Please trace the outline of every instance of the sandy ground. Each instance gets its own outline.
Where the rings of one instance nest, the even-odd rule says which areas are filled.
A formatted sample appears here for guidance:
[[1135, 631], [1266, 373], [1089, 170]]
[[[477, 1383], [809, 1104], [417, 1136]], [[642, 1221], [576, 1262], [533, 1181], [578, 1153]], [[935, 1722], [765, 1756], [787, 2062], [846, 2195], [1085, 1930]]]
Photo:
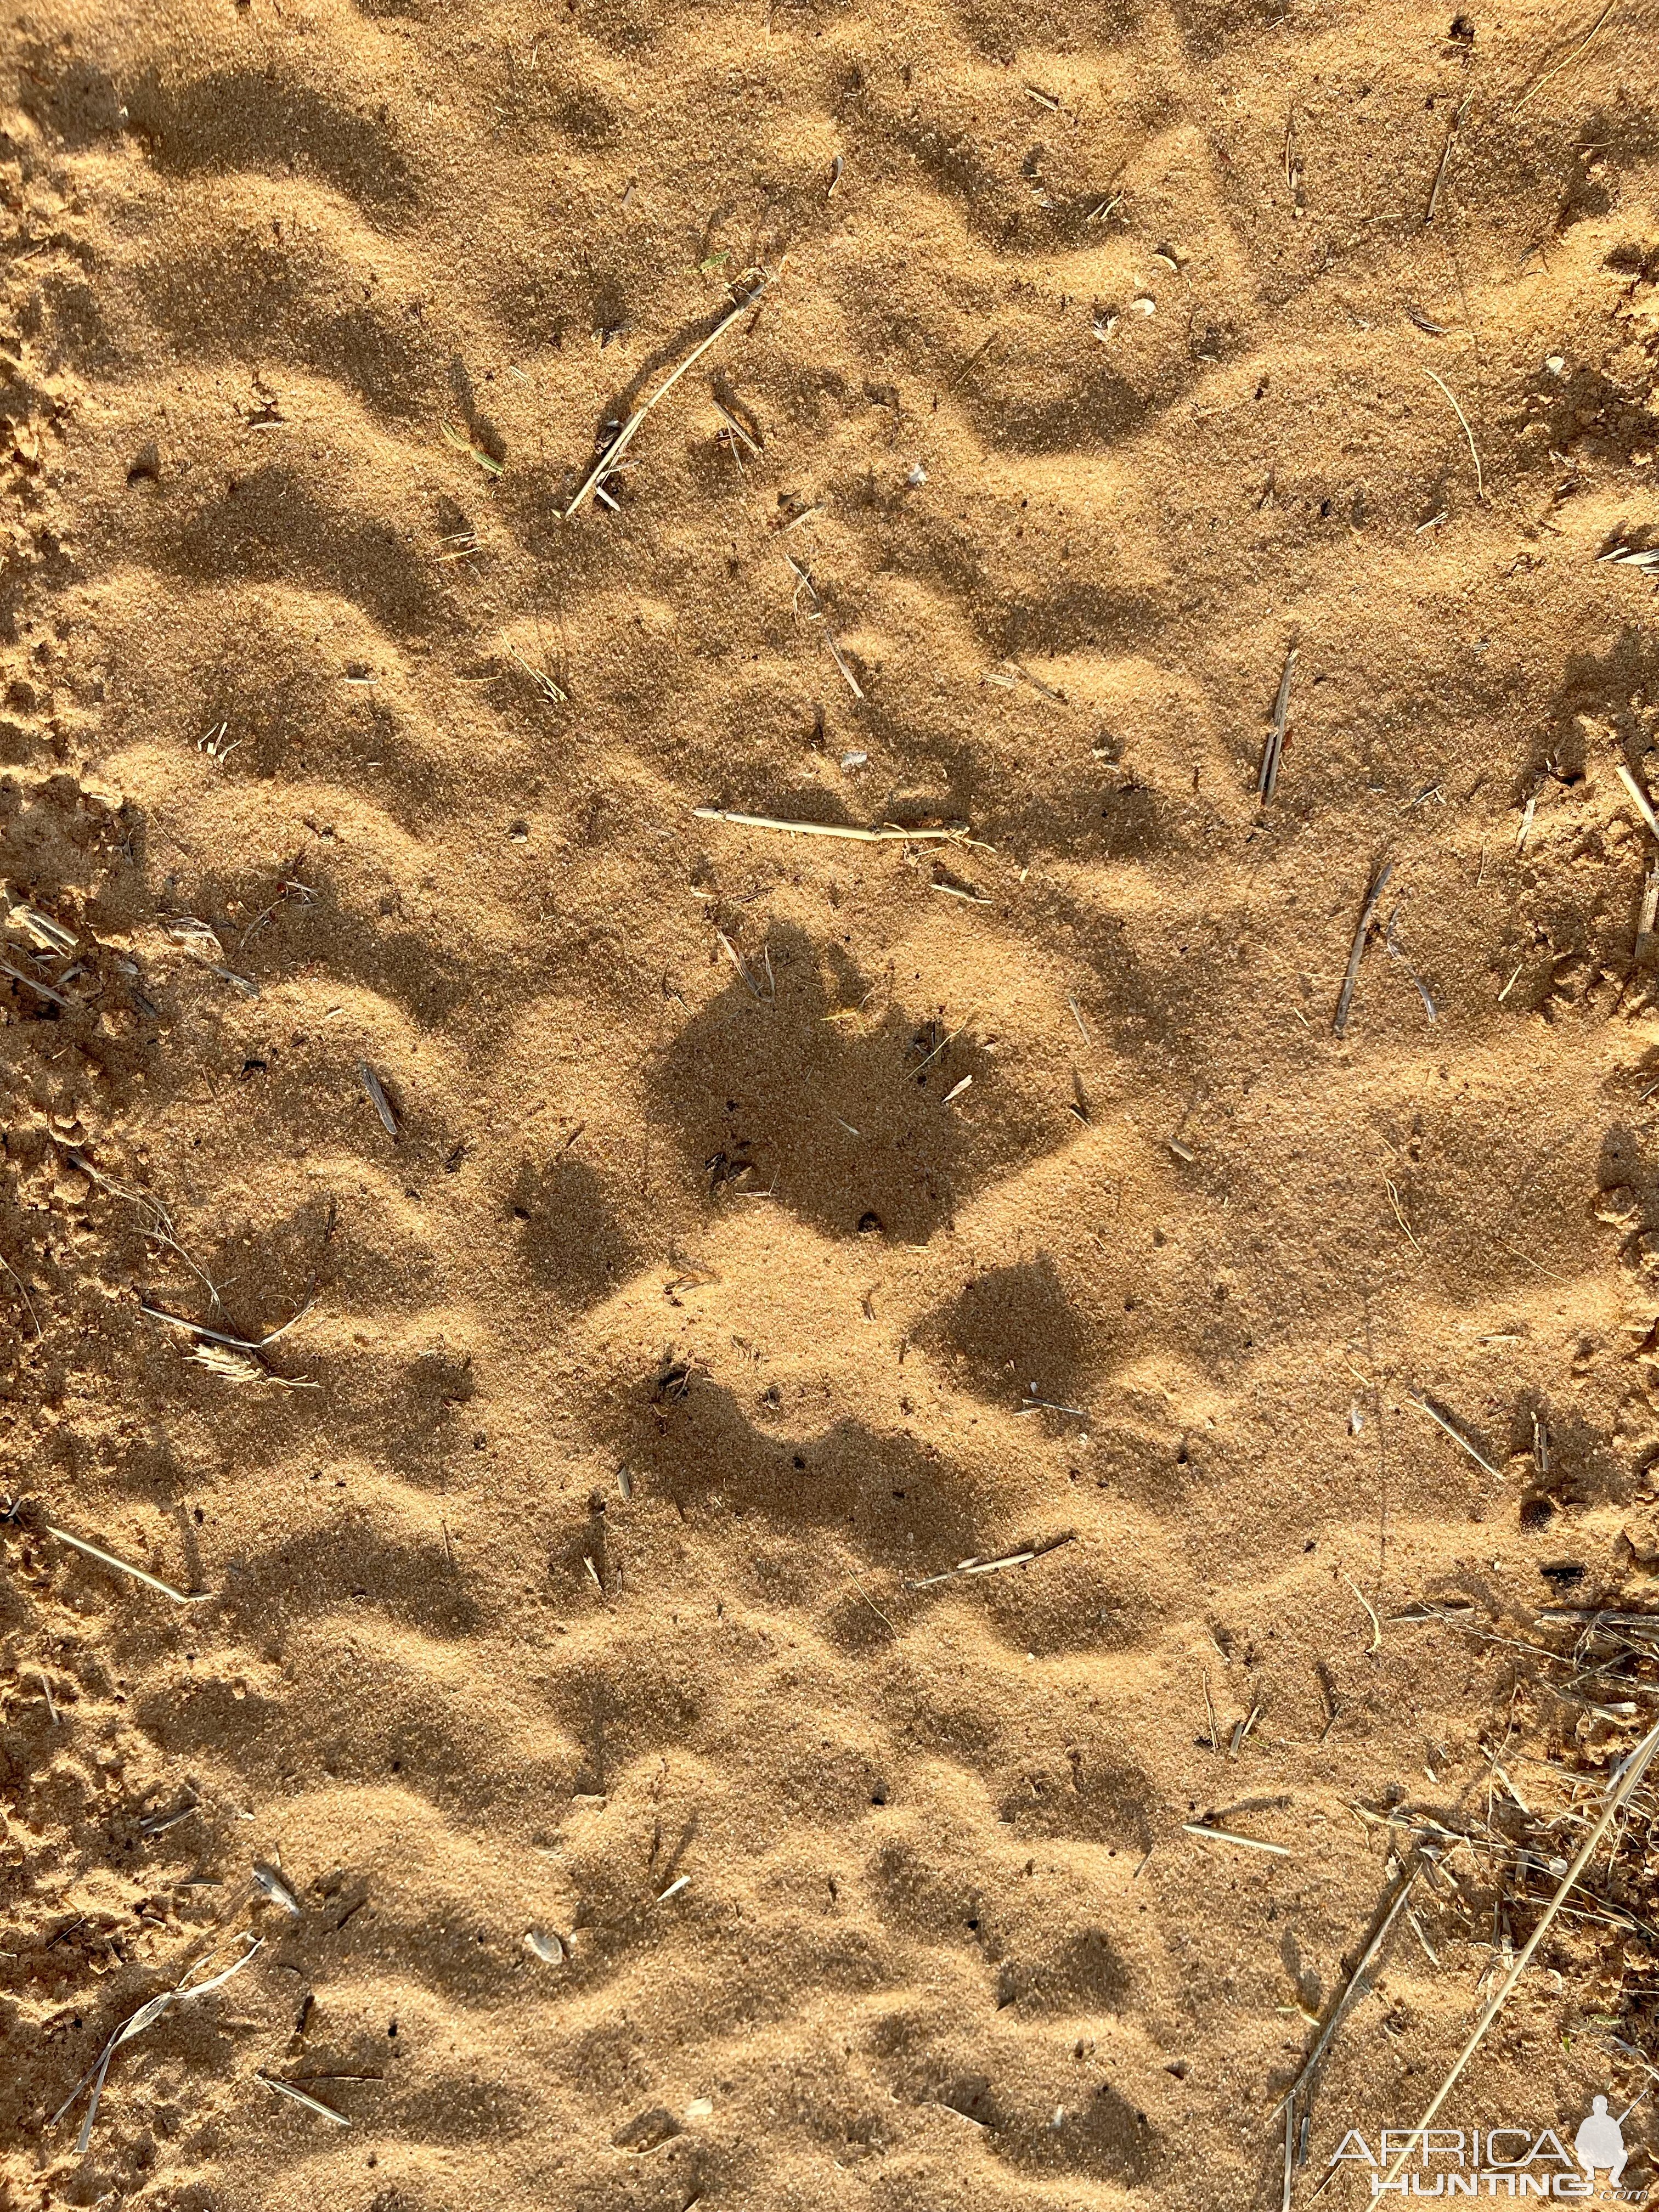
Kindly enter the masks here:
[[[1279, 2203], [1284, 2094], [1405, 1874], [1417, 1882], [1298, 2117], [1293, 2201], [1365, 2202], [1343, 2134], [1413, 2121], [1528, 1929], [1602, 1778], [1656, 1712], [1649, 1648], [1581, 1667], [1565, 1603], [1650, 1607], [1659, 1589], [1651, 1266], [1659, 1239], [1659, 1042], [1642, 891], [1658, 850], [1617, 769], [1659, 793], [1655, 575], [1605, 554], [1659, 539], [1659, 14], [1644, 0], [1594, 9], [931, 3], [46, 1], [6, 30], [0, 764], [3, 1107], [0, 2204], [538, 2212], [911, 2212]], [[1659, 1961], [1645, 1931], [1647, 1796], [1589, 1917], [1563, 1916], [1447, 2109], [1458, 2124], [1574, 2127], [1593, 2093], [1639, 2095]], [[64, 2100], [149, 1999], [248, 1961], [118, 2050], [83, 2155]], [[920, 833], [860, 844], [697, 817], [696, 807]], [[726, 320], [568, 521], [598, 452]], [[1342, 1036], [1334, 1020], [1367, 891], [1386, 866]], [[1277, 789], [1256, 787], [1291, 650]], [[1652, 2100], [1626, 2125], [1644, 2181]]]

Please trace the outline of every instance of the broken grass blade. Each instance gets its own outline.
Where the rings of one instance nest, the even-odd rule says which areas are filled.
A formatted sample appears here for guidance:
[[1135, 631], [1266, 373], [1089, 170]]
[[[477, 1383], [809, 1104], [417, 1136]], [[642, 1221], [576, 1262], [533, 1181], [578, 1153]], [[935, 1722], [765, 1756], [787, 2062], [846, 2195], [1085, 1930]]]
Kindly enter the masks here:
[[375, 1072], [366, 1060], [359, 1063], [359, 1073], [366, 1091], [375, 1109], [388, 1136], [396, 1141], [398, 1133], [398, 1121], [386, 1091]]
[[61, 994], [37, 980], [4, 959], [0, 957], [0, 970], [41, 997], [65, 1010], [73, 1011], [72, 1002]]
[[264, 1862], [254, 1861], [251, 1869], [252, 1881], [264, 1896], [295, 1918], [301, 1917], [301, 1908], [296, 1897], [277, 1869]]
[[911, 1591], [933, 1587], [957, 1579], [985, 1575], [1029, 1565], [1076, 1540], [1074, 1532], [1069, 1532], [1042, 1544], [1028, 1547], [1006, 1554], [984, 1558], [970, 1557], [939, 1574], [904, 1583], [903, 1588]]
[[179, 1604], [191, 1604], [209, 1601], [215, 1594], [211, 1592], [183, 1593], [144, 1571], [61, 1528], [47, 1523], [46, 1533], [98, 1562], [131, 1577]]
[[862, 702], [866, 696], [852, 669], [837, 645], [834, 637], [826, 628], [823, 634], [836, 665], [856, 699]]
[[242, 1971], [264, 1948], [264, 1938], [253, 1938], [244, 1954], [227, 1968], [206, 1980], [194, 1983], [190, 1979], [198, 1966], [207, 1963], [205, 1957], [189, 1968], [178, 1984], [149, 2000], [112, 2033], [96, 2061], [53, 2116], [52, 2124], [56, 2125], [71, 2108], [88, 2083], [92, 2085], [89, 2106], [77, 2140], [77, 2156], [86, 2154], [101, 2094], [114, 2053], [123, 2044], [136, 2038], [176, 2005], [212, 1993]]

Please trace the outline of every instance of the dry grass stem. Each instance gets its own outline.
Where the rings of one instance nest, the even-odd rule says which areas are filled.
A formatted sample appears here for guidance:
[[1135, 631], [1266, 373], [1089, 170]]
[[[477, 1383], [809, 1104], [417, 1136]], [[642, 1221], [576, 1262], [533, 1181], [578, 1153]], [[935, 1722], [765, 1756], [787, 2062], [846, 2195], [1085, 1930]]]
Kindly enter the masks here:
[[1483, 470], [1472, 429], [1458, 400], [1444, 380], [1432, 368], [1425, 368], [1425, 373], [1441, 391], [1453, 409], [1463, 429], [1468, 446], [1476, 474], [1478, 500], [1484, 503], [1485, 498]]
[[234, 1385], [264, 1383], [290, 1390], [321, 1389], [320, 1383], [307, 1378], [292, 1378], [275, 1375], [252, 1353], [231, 1348], [217, 1341], [198, 1342], [187, 1355], [192, 1364], [198, 1364], [222, 1381]]
[[549, 673], [532, 664], [508, 641], [506, 650], [531, 678], [544, 697], [552, 705], [568, 704], [568, 694]]
[[70, 1166], [85, 1174], [94, 1185], [109, 1194], [147, 1211], [152, 1218], [145, 1233], [178, 1256], [205, 1287], [216, 1310], [221, 1304], [216, 1284], [179, 1241], [173, 1220], [166, 1207], [149, 1193], [125, 1187], [104, 1174], [82, 1152], [56, 1139]]
[[144, 1571], [61, 1528], [47, 1524], [46, 1533], [94, 1560], [157, 1591], [177, 1604], [192, 1604], [210, 1601], [214, 1592], [182, 1593]]
[[1381, 1648], [1382, 1639], [1381, 1624], [1375, 1608], [1352, 1577], [1345, 1572], [1343, 1577], [1367, 1614], [1372, 1632], [1369, 1652], [1373, 1655]]
[[1616, 764], [1616, 773], [1628, 792], [1644, 822], [1656, 837], [1659, 837], [1659, 816], [1656, 811], [1646, 791], [1640, 781], [1623, 761]]
[[1413, 2147], [1431, 2124], [1472, 2057], [1512, 1992], [1612, 1825], [1642, 1780], [1659, 1739], [1658, 1724], [1644, 1737], [1611, 1781], [1606, 1802], [1534, 1929], [1480, 2018], [1418, 2126], [1412, 2130], [1377, 2190], [1385, 2190], [1396, 2179]]
[[[1449, 125], [1423, 220], [1423, 228], [1426, 229], [1431, 227], [1449, 163], [1455, 141], [1467, 114], [1473, 95], [1468, 94], [1455, 112]], [[1426, 319], [1413, 314], [1411, 319], [1421, 327], [1427, 327]], [[1443, 334], [1436, 328], [1431, 328], [1431, 335]]]
[[971, 1558], [938, 1575], [905, 1582], [904, 1588], [912, 1591], [930, 1588], [957, 1579], [991, 1574], [1029, 1564], [1075, 1540], [1074, 1534], [1069, 1532], [1047, 1543], [991, 1558]]
[[366, 1091], [375, 1109], [387, 1134], [395, 1143], [398, 1134], [398, 1121], [383, 1085], [376, 1073], [366, 1060], [359, 1063], [359, 1074]]
[[1385, 1176], [1383, 1179], [1397, 1224], [1414, 1250], [1422, 1255], [1422, 1247], [1411, 1228], [1404, 1211], [1402, 1200], [1397, 1188], [1390, 1178]]
[[1538, 77], [1510, 112], [1510, 120], [1519, 115], [1544, 85], [1572, 64], [1587, 49], [1614, 12], [1619, 0], [1607, 0], [1607, 3], [1586, 36], [1563, 60], [1547, 69]]
[[9, 1261], [0, 1255], [0, 1265], [15, 1285], [33, 1328], [37, 1342], [43, 1336], [43, 1331], [27, 1288], [21, 1276]]
[[268, 1863], [255, 1860], [251, 1868], [251, 1876], [257, 1887], [267, 1899], [295, 1919], [301, 1917], [301, 1908], [297, 1898], [279, 1869]]
[[147, 1316], [161, 1320], [205, 1340], [242, 1352], [258, 1353], [293, 1329], [310, 1309], [310, 1298], [284, 1323], [258, 1340], [246, 1340], [212, 1328], [168, 1311], [141, 1304], [139, 1310]]
[[1200, 1820], [1181, 1823], [1183, 1832], [1194, 1837], [1272, 1856], [1288, 1856], [1291, 1855], [1288, 1847], [1251, 1838], [1216, 1827]]
[[1269, 734], [1262, 752], [1257, 781], [1257, 793], [1264, 805], [1272, 799], [1275, 790], [1286, 725], [1291, 686], [1298, 654], [1294, 645], [1288, 651], [1279, 688]]
[[826, 628], [823, 634], [835, 663], [855, 698], [862, 702], [866, 696], [852, 669], [837, 645], [834, 637]]
[[1334, 1033], [1340, 1038], [1346, 1035], [1352, 1000], [1369, 934], [1376, 910], [1392, 873], [1392, 860], [1385, 860], [1374, 874], [1369, 884], [1362, 905], [1334, 1019]]
[[921, 829], [909, 829], [889, 825], [878, 828], [799, 822], [709, 807], [694, 808], [695, 818], [722, 822], [730, 825], [766, 830], [802, 836], [813, 836], [863, 842], [960, 842], [967, 836], [965, 827]]
[[1354, 1996], [1359, 1992], [1368, 1973], [1380, 1954], [1397, 1919], [1407, 1906], [1419, 1869], [1414, 1864], [1402, 1878], [1365, 1948], [1342, 1990], [1318, 2037], [1277, 2111], [1290, 2107], [1322, 2063]]
[[1500, 1481], [1504, 1479], [1502, 1471], [1493, 1465], [1470, 1440], [1426, 1399], [1408, 1397], [1407, 1402], [1428, 1418], [1486, 1473]]
[[73, 1002], [58, 992], [32, 976], [3, 958], [0, 958], [0, 970], [38, 995], [63, 1009], [73, 1011]]
[[564, 510], [562, 520], [573, 519], [589, 495], [596, 492], [653, 410], [684, 375], [757, 301], [771, 279], [769, 273], [763, 271], [758, 283], [725, 313], [711, 332], [691, 350], [650, 397], [634, 410]]
[[1069, 704], [1066, 695], [1037, 678], [1020, 664], [1011, 659], [1006, 659], [985, 674], [983, 681], [1001, 688], [1012, 689], [1023, 683], [1045, 698], [1055, 703]]
[[296, 2085], [259, 2070], [254, 2077], [271, 2089], [299, 2104], [312, 2112], [343, 2129], [349, 2128], [352, 2124], [349, 2118]]
[[1609, 562], [1632, 565], [1645, 573], [1659, 574], [1659, 545], [1646, 547], [1619, 545], [1597, 556], [1598, 563]]
[[65, 957], [75, 951], [77, 940], [74, 933], [39, 909], [21, 902], [13, 904], [4, 916], [5, 925], [23, 933], [38, 951]]
[[445, 419], [439, 426], [447, 443], [454, 450], [471, 460], [490, 476], [499, 478], [505, 473], [505, 465], [475, 441], [463, 430]]
[[197, 1999], [219, 1989], [243, 1970], [264, 1946], [263, 1938], [245, 1939], [250, 1946], [231, 1966], [205, 1981], [191, 1982], [196, 1966], [189, 1968], [178, 1984], [148, 2001], [112, 2033], [94, 2063], [54, 2114], [51, 2124], [58, 2124], [90, 2083], [91, 2098], [76, 2145], [77, 2155], [84, 2155], [89, 2145], [94, 2122], [109, 2066], [118, 2048], [143, 2033], [177, 2005]]

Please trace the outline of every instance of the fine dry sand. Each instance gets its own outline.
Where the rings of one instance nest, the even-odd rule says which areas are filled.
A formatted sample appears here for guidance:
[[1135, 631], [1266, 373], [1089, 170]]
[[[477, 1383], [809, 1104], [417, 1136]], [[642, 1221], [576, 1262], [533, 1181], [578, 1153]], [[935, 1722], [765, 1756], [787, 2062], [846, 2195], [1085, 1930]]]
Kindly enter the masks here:
[[[1659, 659], [1652, 567], [1601, 556], [1659, 538], [1659, 16], [1653, 9], [1205, 1], [543, 0], [54, 1], [7, 13], [0, 820], [3, 1100], [0, 2205], [515, 2212], [1038, 2212], [1279, 2203], [1283, 2094], [1419, 1843], [1443, 1850], [1334, 2040], [1291, 2195], [1310, 2202], [1343, 2132], [1419, 2117], [1659, 1683], [1540, 1611], [1659, 1595], [1653, 1263], [1659, 1237], [1659, 1039], [1642, 888], [1658, 850], [1617, 769], [1659, 793]], [[1556, 1926], [1447, 2111], [1571, 2130], [1595, 2092], [1637, 2098], [1652, 2040], [1646, 1792], [1613, 1870]], [[118, 2026], [185, 1974], [235, 1964], [246, 1970], [117, 2051], [84, 2157], [64, 2101]], [[738, 301], [748, 303], [651, 413], [605, 486], [562, 520], [604, 441]], [[970, 834], [857, 844], [697, 818], [695, 808]], [[1368, 885], [1389, 862], [1343, 1036], [1333, 1019]], [[1296, 649], [1277, 791], [1255, 787], [1290, 649]], [[146, 1571], [189, 1604], [73, 1550], [58, 1528]], [[1642, 2184], [1653, 2100], [1626, 2124]], [[349, 2129], [262, 2085], [297, 2082]]]

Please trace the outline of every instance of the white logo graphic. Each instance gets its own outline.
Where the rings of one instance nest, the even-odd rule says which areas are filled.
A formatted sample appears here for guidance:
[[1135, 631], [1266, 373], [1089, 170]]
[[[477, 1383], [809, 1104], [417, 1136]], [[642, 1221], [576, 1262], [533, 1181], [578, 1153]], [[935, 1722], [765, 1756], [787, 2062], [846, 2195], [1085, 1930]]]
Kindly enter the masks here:
[[1592, 2112], [1581, 2123], [1574, 2140], [1574, 2149], [1586, 2176], [1594, 2183], [1596, 2168], [1607, 2168], [1609, 2185], [1617, 2186], [1628, 2156], [1622, 2138], [1621, 2122], [1607, 2113], [1607, 2099], [1602, 2094], [1593, 2099]]
[[1413, 2197], [1492, 2197], [1584, 2199], [1595, 2195], [1601, 2175], [1605, 2187], [1624, 2197], [1620, 2184], [1629, 2155], [1621, 2130], [1634, 2106], [1616, 2117], [1609, 2112], [1607, 2097], [1597, 2094], [1572, 2139], [1571, 2153], [1553, 2129], [1510, 2125], [1464, 2130], [1451, 2128], [1382, 2129], [1374, 2151], [1359, 2130], [1349, 2130], [1330, 2160], [1333, 2170], [1352, 2161], [1365, 2171], [1372, 2200], [1391, 2194]]

